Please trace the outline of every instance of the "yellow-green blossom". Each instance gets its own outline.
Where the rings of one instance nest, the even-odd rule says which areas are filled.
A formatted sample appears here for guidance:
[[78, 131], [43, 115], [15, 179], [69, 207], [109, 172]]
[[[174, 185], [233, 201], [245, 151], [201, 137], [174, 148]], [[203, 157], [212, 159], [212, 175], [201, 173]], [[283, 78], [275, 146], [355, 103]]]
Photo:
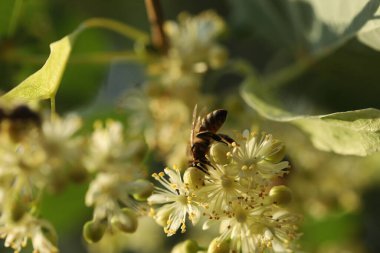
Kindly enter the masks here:
[[[162, 172], [153, 174], [153, 177], [160, 182], [163, 188], [156, 187], [156, 191], [148, 198], [148, 202], [150, 205], [154, 205], [158, 204], [162, 206], [153, 211], [153, 216], [164, 228], [165, 233], [169, 236], [175, 234], [178, 229], [181, 228], [181, 232], [186, 232], [186, 226], [185, 222], [187, 217], [195, 224], [198, 222], [200, 215], [199, 205], [194, 200], [194, 196], [190, 190], [183, 181], [181, 174], [178, 168], [173, 169], [167, 168]], [[168, 178], [165, 177], [165, 173], [166, 175]]]

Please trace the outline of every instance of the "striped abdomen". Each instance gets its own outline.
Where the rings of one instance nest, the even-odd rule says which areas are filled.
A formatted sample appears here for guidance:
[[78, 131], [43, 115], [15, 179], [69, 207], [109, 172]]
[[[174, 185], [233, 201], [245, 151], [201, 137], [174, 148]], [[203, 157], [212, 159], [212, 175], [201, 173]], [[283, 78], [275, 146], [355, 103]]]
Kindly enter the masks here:
[[223, 124], [225, 122], [227, 115], [227, 111], [223, 109], [217, 109], [219, 110], [214, 110], [214, 111], [206, 115], [202, 120], [200, 125], [199, 132], [210, 131], [208, 132], [216, 133]]

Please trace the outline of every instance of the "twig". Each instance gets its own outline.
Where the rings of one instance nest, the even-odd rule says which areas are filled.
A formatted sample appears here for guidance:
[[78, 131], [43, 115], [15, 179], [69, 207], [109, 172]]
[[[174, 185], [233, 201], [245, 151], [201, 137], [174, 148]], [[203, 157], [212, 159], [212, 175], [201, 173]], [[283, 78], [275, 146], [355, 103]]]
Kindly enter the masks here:
[[160, 2], [160, 0], [145, 0], [145, 3], [147, 11], [148, 18], [151, 25], [151, 29], [152, 41], [154, 47], [163, 53], [167, 52], [168, 46], [168, 42], [163, 30], [163, 14]]

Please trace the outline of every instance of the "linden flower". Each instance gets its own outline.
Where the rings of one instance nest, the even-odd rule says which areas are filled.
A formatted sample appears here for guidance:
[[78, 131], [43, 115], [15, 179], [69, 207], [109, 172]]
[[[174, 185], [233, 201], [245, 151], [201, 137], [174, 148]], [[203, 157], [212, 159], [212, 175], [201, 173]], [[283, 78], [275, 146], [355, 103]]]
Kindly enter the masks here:
[[[154, 217], [160, 225], [164, 226], [164, 230], [168, 237], [174, 234], [181, 226], [181, 231], [183, 234], [186, 230], [185, 222], [187, 215], [194, 225], [197, 223], [200, 217], [200, 211], [198, 206], [193, 199], [193, 195], [183, 181], [182, 177], [178, 168], [173, 169], [167, 168], [162, 172], [153, 174], [153, 177], [162, 184], [163, 188], [156, 187], [156, 191], [148, 198], [148, 202], [150, 205], [157, 204], [165, 204], [154, 212]], [[168, 180], [165, 176], [165, 173], [168, 177]]]
[[117, 200], [123, 193], [121, 185], [122, 180], [118, 174], [104, 173], [99, 173], [95, 179], [91, 182], [85, 198], [85, 202], [87, 206], [95, 206], [94, 217], [99, 220], [109, 216], [113, 213], [114, 210], [119, 209], [119, 204], [118, 206]]
[[95, 171], [99, 170], [103, 171], [107, 171], [110, 164], [110, 162], [117, 160], [117, 158], [123, 150], [123, 136], [122, 131], [123, 129], [121, 123], [113, 121], [107, 121], [104, 127], [101, 122], [97, 121], [94, 125], [95, 130], [92, 135], [91, 140], [89, 152], [89, 156], [85, 158], [85, 164], [87, 168], [91, 171]]
[[[193, 17], [186, 13], [182, 13], [179, 17], [179, 23], [171, 22], [166, 22], [164, 26], [165, 31], [169, 38], [171, 43], [170, 56], [173, 57], [177, 57], [190, 63], [195, 63], [204, 61], [205, 56], [207, 57], [210, 49], [216, 45], [215, 38], [224, 30], [225, 26], [224, 22], [214, 11], [207, 11], [209, 12], [204, 12], [197, 16]], [[202, 73], [202, 68], [200, 64], [196, 65], [194, 70]]]
[[251, 229], [252, 227], [254, 214], [251, 208], [246, 207], [240, 203], [235, 202], [230, 211], [226, 212], [226, 216], [221, 217], [220, 231], [221, 235], [216, 239], [221, 242], [225, 241], [230, 240], [230, 248], [233, 252], [252, 253], [257, 252], [261, 252], [257, 237], [255, 237]]
[[228, 155], [232, 157], [232, 162], [240, 171], [241, 177], [250, 180], [250, 183], [265, 185], [265, 182], [272, 179], [277, 176], [282, 176], [288, 172], [285, 169], [289, 168], [289, 163], [286, 161], [276, 161], [282, 159], [276, 157], [277, 155], [280, 157], [284, 147], [282, 143], [275, 139], [269, 134], [262, 134], [252, 133], [249, 137], [247, 131], [243, 135], [244, 141], [238, 145], [234, 144], [233, 151]]
[[[149, 100], [149, 107], [151, 114], [154, 119], [154, 129], [146, 131], [145, 136], [148, 143], [152, 148], [158, 148], [161, 153], [165, 155], [171, 152], [174, 152], [178, 142], [183, 143], [187, 143], [189, 136], [183, 129], [189, 125], [190, 112], [187, 106], [180, 100], [172, 98], [154, 98]], [[186, 154], [185, 149], [183, 154]]]
[[138, 210], [139, 207], [135, 200], [131, 197], [132, 191], [131, 193], [130, 187], [134, 182], [125, 174], [125, 175], [118, 173], [106, 173], [98, 173], [95, 179], [91, 182], [88, 190], [85, 197], [85, 204], [88, 206], [95, 206], [94, 218], [98, 219], [109, 218], [123, 206], [131, 208]]
[[262, 220], [258, 220], [252, 225], [252, 230], [256, 232], [262, 232], [260, 236], [258, 236], [260, 239], [260, 243], [271, 252], [293, 252], [292, 249], [295, 248], [294, 242], [300, 235], [297, 231], [297, 224], [301, 218], [299, 216], [288, 212], [288, 211], [281, 209], [278, 210], [269, 208], [261, 215], [266, 219]]
[[[46, 182], [46, 177], [50, 171], [46, 171], [46, 168], [45, 164], [47, 155], [45, 151], [39, 144], [37, 139], [31, 138], [27, 142], [21, 143], [1, 142], [0, 151], [1, 151], [0, 160], [0, 176], [3, 180], [6, 178], [11, 179], [17, 181], [17, 178], [22, 177], [27, 181], [33, 184], [38, 185], [42, 187]], [[45, 168], [44, 170], [40, 168]]]
[[34, 252], [39, 253], [57, 253], [58, 251], [55, 245], [56, 235], [54, 230], [50, 224], [45, 221], [36, 218], [30, 215], [26, 215], [21, 222], [10, 224], [12, 223], [3, 224], [0, 228], [0, 237], [5, 239], [5, 246], [13, 248], [17, 252], [21, 251], [27, 244], [28, 239], [31, 239], [33, 246]]
[[223, 212], [227, 208], [231, 201], [237, 200], [243, 194], [244, 190], [239, 181], [238, 174], [234, 168], [217, 164], [212, 164], [216, 169], [208, 169], [209, 175], [206, 175], [204, 180], [205, 184], [200, 190], [196, 192], [197, 196], [205, 200], [204, 203], [205, 208], [210, 211], [210, 216], [215, 218], [219, 215], [217, 214]]
[[41, 145], [46, 151], [47, 156], [44, 170], [50, 171], [49, 180], [50, 182], [48, 187], [54, 190], [58, 190], [62, 188], [67, 176], [72, 180], [80, 180], [84, 178], [85, 174], [85, 169], [83, 168], [82, 159], [84, 152], [84, 138], [76, 135], [82, 124], [81, 118], [76, 115], [72, 114], [62, 118], [56, 117], [52, 120], [44, 120], [41, 129]]
[[[129, 147], [124, 143], [123, 127], [121, 123], [116, 121], [108, 120], [104, 126], [99, 121], [94, 124], [95, 129], [92, 135], [90, 143], [90, 148], [87, 157], [85, 157], [84, 162], [87, 169], [92, 172], [96, 171], [121, 172], [125, 172], [127, 166], [130, 162], [132, 157], [137, 150], [133, 147]], [[134, 171], [128, 171], [132, 175], [136, 174]]]
[[55, 118], [54, 120], [48, 121], [44, 121], [42, 126], [42, 130], [44, 135], [46, 139], [53, 141], [58, 142], [64, 141], [72, 136], [78, 131], [82, 124], [81, 120], [78, 116], [74, 115], [68, 115], [67, 117], [62, 119], [60, 118]]
[[258, 205], [250, 207], [246, 206], [244, 202], [236, 202], [221, 220], [220, 230], [221, 234], [217, 239], [221, 242], [231, 240], [230, 248], [233, 252], [252, 253], [260, 253], [266, 250], [270, 252], [292, 252], [291, 250], [292, 242], [298, 237], [296, 222], [299, 220], [297, 216], [291, 214], [283, 210], [276, 210], [268, 206], [267, 207]]
[[74, 134], [79, 130], [82, 124], [81, 120], [78, 116], [74, 115], [69, 115], [62, 119], [57, 117], [53, 120], [48, 120], [44, 121], [42, 125], [43, 143], [45, 148], [50, 156], [54, 156], [56, 159], [60, 159], [70, 161], [74, 163], [73, 159], [81, 155], [79, 148], [80, 138], [73, 138]]
[[[205, 73], [210, 68], [219, 68], [223, 66], [228, 58], [227, 50], [216, 42], [216, 38], [224, 29], [225, 25], [223, 20], [213, 11], [204, 12], [197, 16], [193, 17], [186, 13], [179, 14], [178, 23], [171, 21], [165, 22], [164, 26], [164, 30], [169, 40], [170, 47], [167, 56], [162, 61], [158, 67], [162, 71], [152, 70], [161, 76], [161, 83], [165, 86], [170, 87], [170, 90], [177, 87], [181, 88], [174, 93], [181, 96], [181, 93], [189, 95], [187, 92], [194, 90], [199, 91], [199, 86], [201, 82], [201, 74]], [[185, 88], [187, 91], [180, 90]]]

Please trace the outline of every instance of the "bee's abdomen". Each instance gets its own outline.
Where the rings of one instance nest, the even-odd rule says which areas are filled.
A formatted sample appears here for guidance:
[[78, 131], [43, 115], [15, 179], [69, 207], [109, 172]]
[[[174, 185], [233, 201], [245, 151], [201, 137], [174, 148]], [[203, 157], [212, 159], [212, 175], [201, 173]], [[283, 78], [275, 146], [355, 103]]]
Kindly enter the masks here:
[[213, 132], [211, 133], [216, 133], [221, 126], [222, 126], [226, 119], [227, 115], [227, 111], [223, 109], [217, 109], [219, 110], [214, 110], [214, 111], [206, 115], [202, 120], [200, 127], [199, 132], [208, 131]]

